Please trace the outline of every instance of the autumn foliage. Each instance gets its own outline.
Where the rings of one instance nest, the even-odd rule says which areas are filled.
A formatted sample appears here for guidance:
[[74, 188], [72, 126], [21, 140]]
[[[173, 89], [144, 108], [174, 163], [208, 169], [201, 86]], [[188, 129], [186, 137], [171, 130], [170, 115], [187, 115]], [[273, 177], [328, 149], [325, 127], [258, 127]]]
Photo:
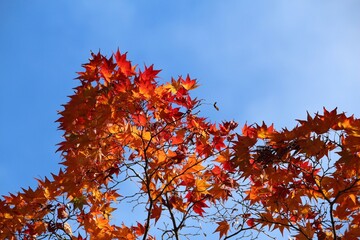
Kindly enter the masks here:
[[298, 125], [292, 129], [276, 130], [273, 125], [259, 124], [246, 125], [239, 129], [235, 121], [226, 121], [216, 124], [200, 116], [201, 101], [191, 96], [190, 92], [197, 87], [197, 81], [188, 76], [175, 79], [161, 85], [156, 79], [159, 72], [152, 66], [139, 69], [126, 59], [126, 55], [118, 51], [109, 58], [95, 53], [76, 78], [81, 82], [60, 114], [59, 129], [63, 131], [64, 141], [58, 145], [63, 159], [59, 172], [43, 179], [38, 179], [38, 187], [34, 189], [29, 188], [3, 197], [0, 201], [0, 239], [176, 239], [204, 237], [235, 238], [254, 239], [258, 237], [269, 238], [281, 234], [299, 239], [357, 239], [360, 235], [360, 119], [324, 109], [322, 114], [308, 115], [306, 120], [298, 120]]

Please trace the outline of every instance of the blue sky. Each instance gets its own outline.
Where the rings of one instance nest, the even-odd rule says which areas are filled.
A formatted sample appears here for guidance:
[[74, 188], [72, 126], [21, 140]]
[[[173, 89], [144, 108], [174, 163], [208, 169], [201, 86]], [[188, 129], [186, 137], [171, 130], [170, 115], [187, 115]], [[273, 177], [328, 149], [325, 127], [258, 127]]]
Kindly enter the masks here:
[[[335, 1], [288, 1], [284, 0], [228, 1], [110, 1], [78, 0], [48, 1], [0, 0], [0, 64], [1, 68], [0, 107], [0, 195], [18, 191], [22, 187], [37, 185], [34, 177], [49, 176], [49, 172], [57, 172], [60, 159], [55, 152], [57, 143], [61, 141], [61, 132], [56, 129], [57, 110], [61, 110], [76, 83], [73, 79], [90, 56], [90, 50], [110, 54], [119, 47], [122, 52], [128, 52], [129, 59], [140, 66], [154, 64], [156, 68], [162, 69], [160, 81], [167, 81], [173, 76], [190, 74], [192, 78], [197, 78], [201, 86], [194, 93], [197, 97], [205, 99], [208, 104], [202, 110], [203, 115], [214, 121], [236, 119], [240, 124], [258, 122], [274, 123], [277, 128], [294, 126], [296, 119], [306, 118], [306, 112], [322, 111], [323, 106], [330, 109], [337, 107], [341, 111], [360, 117], [360, 2], [355, 0]], [[219, 113], [210, 106], [216, 100], [220, 109]]]

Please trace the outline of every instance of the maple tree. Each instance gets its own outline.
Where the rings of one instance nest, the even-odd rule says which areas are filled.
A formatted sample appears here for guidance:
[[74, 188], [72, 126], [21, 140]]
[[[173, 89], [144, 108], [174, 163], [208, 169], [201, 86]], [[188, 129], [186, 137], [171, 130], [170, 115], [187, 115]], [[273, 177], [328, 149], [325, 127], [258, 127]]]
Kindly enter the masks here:
[[258, 230], [256, 234], [263, 233], [271, 237], [263, 228], [267, 228], [271, 230], [277, 229], [282, 233], [286, 230], [291, 232], [296, 239], [358, 239], [360, 235], [359, 224], [360, 217], [359, 192], [360, 188], [359, 181], [360, 120], [353, 116], [347, 117], [344, 113], [338, 114], [336, 110], [328, 111], [324, 109], [323, 115], [317, 114], [312, 118], [308, 113], [307, 120], [298, 120], [299, 124], [291, 130], [285, 128], [280, 131], [276, 131], [273, 126], [261, 125], [244, 126], [242, 133], [237, 135], [237, 139], [232, 146], [232, 161], [236, 169], [237, 183], [241, 186], [233, 196], [232, 207], [222, 207], [224, 223], [232, 223], [233, 231], [228, 237], [240, 234], [249, 228]]
[[189, 76], [172, 79], [167, 83], [161, 84], [156, 81], [158, 71], [152, 65], [141, 70], [127, 60], [126, 55], [118, 51], [110, 57], [92, 53], [92, 57], [77, 78], [80, 83], [60, 114], [59, 129], [63, 131], [64, 141], [58, 145], [63, 159], [60, 170], [49, 178], [39, 179], [37, 188], [22, 189], [18, 194], [11, 193], [0, 200], [0, 238], [5, 239], [153, 239], [172, 239], [189, 238], [216, 233], [221, 239], [242, 238], [256, 239], [260, 234], [275, 238], [270, 234], [276, 229], [281, 233], [288, 232], [298, 239], [355, 239], [360, 236], [359, 170], [360, 132], [360, 120], [334, 110], [308, 117], [292, 129], [276, 130], [272, 125], [260, 124], [246, 125], [239, 131], [237, 122], [227, 121], [216, 124], [199, 115], [202, 101], [190, 96], [190, 92], [198, 86], [197, 81]]

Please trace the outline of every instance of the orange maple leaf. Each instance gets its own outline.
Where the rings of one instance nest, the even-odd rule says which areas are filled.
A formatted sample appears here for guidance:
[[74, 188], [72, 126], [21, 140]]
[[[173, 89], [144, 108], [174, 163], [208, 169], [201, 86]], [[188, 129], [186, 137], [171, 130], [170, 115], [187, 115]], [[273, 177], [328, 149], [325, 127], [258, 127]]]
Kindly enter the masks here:
[[188, 74], [185, 80], [181, 79], [181, 84], [186, 90], [190, 90], [194, 89], [198, 87], [196, 79], [190, 79], [190, 77]]
[[230, 227], [227, 221], [225, 219], [224, 221], [218, 222], [217, 221], [218, 226], [214, 232], [215, 234], [215, 232], [219, 232], [220, 238], [225, 235], [226, 237], [228, 230], [229, 232]]

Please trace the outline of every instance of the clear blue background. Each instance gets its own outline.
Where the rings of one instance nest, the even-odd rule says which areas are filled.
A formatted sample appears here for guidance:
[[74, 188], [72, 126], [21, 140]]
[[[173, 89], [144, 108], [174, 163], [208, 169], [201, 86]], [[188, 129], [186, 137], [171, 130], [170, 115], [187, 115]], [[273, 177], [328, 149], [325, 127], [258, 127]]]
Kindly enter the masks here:
[[[205, 99], [208, 104], [202, 108], [202, 114], [215, 121], [236, 119], [240, 124], [258, 122], [274, 123], [277, 128], [295, 126], [295, 119], [305, 119], [307, 110], [311, 113], [322, 111], [323, 106], [329, 109], [336, 107], [341, 111], [360, 117], [360, 1], [267, 0], [243, 1], [138, 1], [134, 0], [122, 1], [67, 0], [57, 1], [33, 0], [0, 0], [0, 162], [0, 194], [19, 191], [20, 187], [37, 186], [34, 177], [43, 177], [58, 171], [60, 158], [55, 152], [57, 143], [61, 141], [61, 132], [57, 130], [57, 110], [62, 110], [61, 105], [68, 101], [67, 96], [72, 94], [72, 89], [77, 83], [73, 78], [90, 56], [90, 50], [109, 55], [119, 47], [122, 52], [128, 52], [129, 59], [140, 66], [155, 64], [155, 68], [162, 69], [160, 81], [167, 81], [173, 76], [189, 74], [202, 85], [193, 94], [198, 97]], [[216, 111], [211, 105], [217, 100], [220, 111]]]

